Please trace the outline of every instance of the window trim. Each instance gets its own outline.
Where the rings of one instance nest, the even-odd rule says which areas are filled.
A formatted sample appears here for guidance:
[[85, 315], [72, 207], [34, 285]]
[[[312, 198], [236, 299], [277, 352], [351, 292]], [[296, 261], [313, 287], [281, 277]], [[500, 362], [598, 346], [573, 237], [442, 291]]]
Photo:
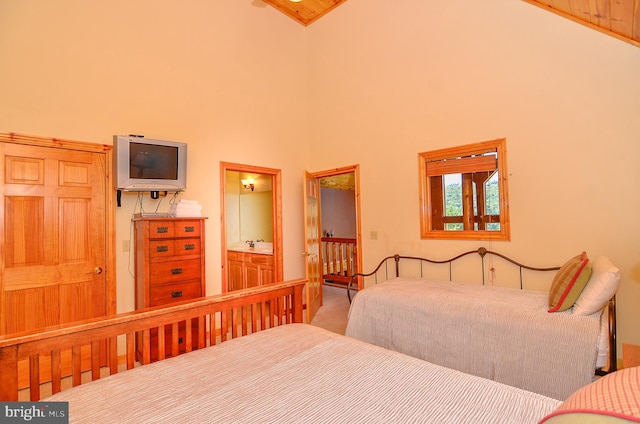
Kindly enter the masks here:
[[[506, 138], [492, 140], [425, 152], [418, 154], [419, 163], [420, 215], [420, 233], [421, 239], [447, 239], [470, 240], [497, 240], [510, 241], [510, 219], [508, 193], [508, 179]], [[463, 230], [459, 231], [437, 230], [432, 229], [433, 221], [431, 199], [431, 186], [428, 174], [428, 163], [449, 158], [465, 157], [472, 155], [486, 153], [494, 150], [497, 154], [498, 181], [500, 212], [500, 231], [478, 230]], [[441, 167], [442, 163], [437, 166]]]

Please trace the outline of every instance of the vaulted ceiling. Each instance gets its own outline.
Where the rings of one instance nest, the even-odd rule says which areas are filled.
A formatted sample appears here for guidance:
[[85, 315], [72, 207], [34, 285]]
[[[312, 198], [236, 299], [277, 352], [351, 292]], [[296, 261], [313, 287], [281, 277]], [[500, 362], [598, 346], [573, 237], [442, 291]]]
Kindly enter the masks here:
[[529, 3], [538, 6], [564, 17], [633, 44], [640, 47], [640, 0], [523, 0]]
[[266, 3], [274, 7], [297, 21], [306, 27], [347, 0], [301, 0], [297, 1], [285, 0], [262, 0]]
[[[640, 0], [521, 0], [526, 2], [610, 35], [640, 47]], [[347, 0], [301, 0], [297, 1], [285, 0], [262, 0], [263, 2], [272, 6], [294, 19], [306, 27]]]

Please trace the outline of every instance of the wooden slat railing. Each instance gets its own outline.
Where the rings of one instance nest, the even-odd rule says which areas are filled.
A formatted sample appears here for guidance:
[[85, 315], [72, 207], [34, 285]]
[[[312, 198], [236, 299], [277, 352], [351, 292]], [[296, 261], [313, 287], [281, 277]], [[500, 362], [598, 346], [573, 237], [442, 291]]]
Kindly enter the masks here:
[[[62, 390], [61, 352], [71, 351], [71, 378], [73, 386], [81, 384], [83, 346], [90, 349], [91, 361], [90, 380], [100, 379], [101, 371], [107, 369], [110, 375], [118, 372], [118, 337], [123, 336], [121, 350], [125, 357], [126, 369], [134, 368], [137, 361], [142, 365], [150, 363], [151, 339], [151, 329], [158, 329], [157, 347], [159, 359], [167, 357], [164, 336], [166, 327], [173, 329], [171, 354], [178, 351], [178, 323], [185, 322], [187, 352], [193, 347], [199, 348], [215, 344], [218, 337], [220, 342], [283, 324], [302, 322], [302, 292], [307, 280], [300, 279], [221, 294], [166, 307], [156, 307], [117, 315], [108, 318], [87, 320], [68, 325], [52, 327], [39, 332], [25, 332], [0, 337], [0, 401], [18, 401], [20, 378], [29, 381], [30, 401], [40, 400], [40, 359], [45, 358], [51, 362], [50, 378], [52, 394]], [[138, 350], [142, 350], [142, 358], [136, 359], [136, 333], [142, 333]], [[193, 334], [191, 320], [198, 320], [198, 334]], [[18, 366], [25, 361], [29, 362], [27, 367]], [[208, 327], [209, 337], [205, 336]]]
[[357, 240], [354, 238], [344, 238], [322, 237], [323, 278], [325, 281], [342, 283], [346, 286], [349, 282], [353, 274], [357, 272], [355, 268], [357, 263]]

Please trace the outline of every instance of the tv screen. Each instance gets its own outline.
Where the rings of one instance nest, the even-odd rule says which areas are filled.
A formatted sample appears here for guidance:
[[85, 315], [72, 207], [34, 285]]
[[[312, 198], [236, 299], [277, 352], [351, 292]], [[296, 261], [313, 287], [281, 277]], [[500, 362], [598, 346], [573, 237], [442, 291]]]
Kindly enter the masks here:
[[181, 191], [186, 189], [187, 147], [186, 143], [150, 139], [138, 136], [114, 136], [114, 162], [115, 188], [127, 191]]
[[178, 148], [173, 146], [168, 146], [131, 142], [129, 145], [129, 174], [130, 178], [149, 179], [176, 180], [178, 173]]

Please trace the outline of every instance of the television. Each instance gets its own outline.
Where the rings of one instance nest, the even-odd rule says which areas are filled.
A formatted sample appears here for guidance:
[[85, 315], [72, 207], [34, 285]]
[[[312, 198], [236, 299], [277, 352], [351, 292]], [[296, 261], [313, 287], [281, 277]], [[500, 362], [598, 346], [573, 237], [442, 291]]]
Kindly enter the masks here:
[[157, 140], [134, 135], [114, 135], [114, 180], [116, 189], [126, 191], [148, 191], [152, 192], [165, 191], [178, 192], [186, 189], [187, 153], [187, 144], [180, 142]]

